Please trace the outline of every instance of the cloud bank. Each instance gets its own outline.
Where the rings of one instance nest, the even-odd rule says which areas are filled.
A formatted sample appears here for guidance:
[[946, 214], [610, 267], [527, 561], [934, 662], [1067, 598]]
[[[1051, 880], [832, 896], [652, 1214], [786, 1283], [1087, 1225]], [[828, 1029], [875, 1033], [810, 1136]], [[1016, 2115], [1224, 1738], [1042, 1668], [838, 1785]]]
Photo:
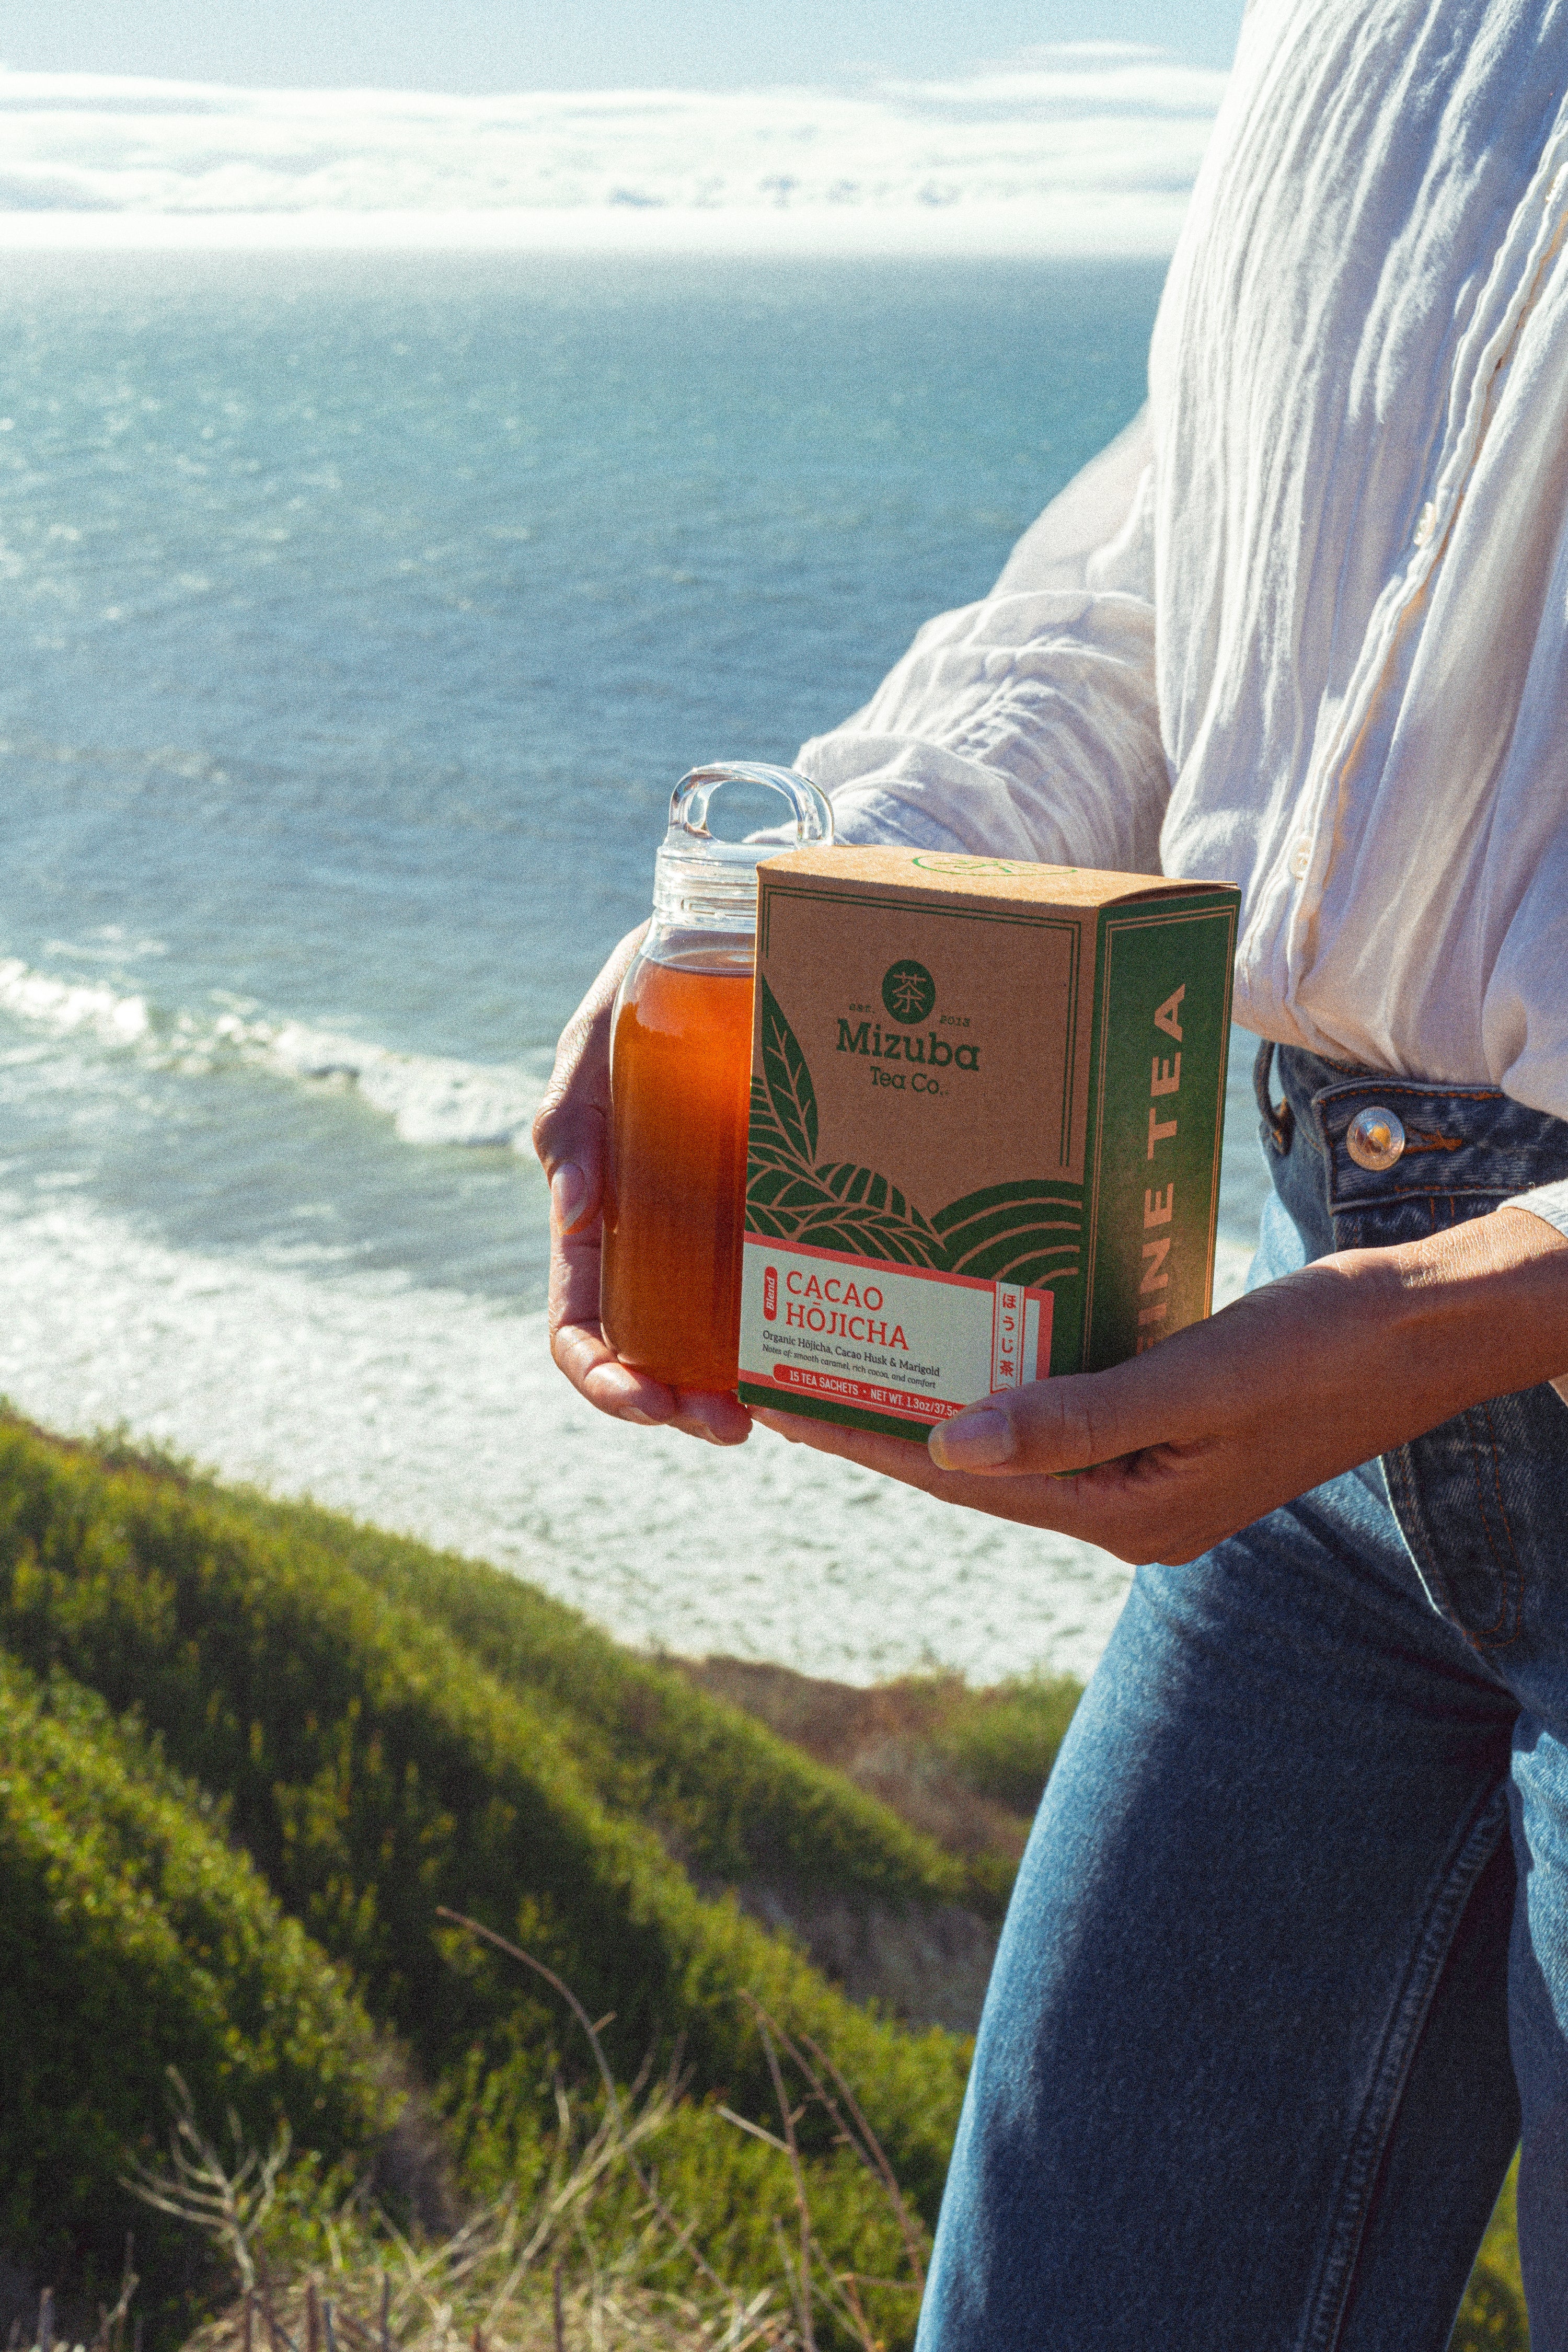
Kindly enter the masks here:
[[391, 91], [257, 90], [115, 77], [0, 73], [0, 243], [12, 247], [160, 244], [489, 246], [1165, 253], [1173, 243], [1224, 86], [1224, 77], [1142, 48], [1101, 45], [1036, 50], [1012, 65], [943, 82], [887, 82], [860, 89], [637, 90], [467, 98]]

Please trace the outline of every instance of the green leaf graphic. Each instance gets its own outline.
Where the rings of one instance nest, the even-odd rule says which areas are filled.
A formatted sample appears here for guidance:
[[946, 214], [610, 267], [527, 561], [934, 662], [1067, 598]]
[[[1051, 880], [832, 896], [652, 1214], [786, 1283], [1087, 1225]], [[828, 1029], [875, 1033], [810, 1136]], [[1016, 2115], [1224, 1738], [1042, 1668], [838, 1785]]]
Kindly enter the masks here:
[[761, 1133], [753, 1124], [749, 1139], [748, 1150], [748, 1172], [765, 1167], [785, 1169], [794, 1173], [799, 1173], [801, 1165], [776, 1128]]
[[980, 1280], [1005, 1279], [1034, 1286], [1077, 1274], [1083, 1202], [1079, 1189], [1027, 1179], [981, 1188], [951, 1203], [929, 1222], [885, 1176], [848, 1161], [813, 1166], [819, 1120], [814, 1086], [801, 1047], [765, 980], [760, 976], [762, 1073], [752, 1080], [745, 1223], [752, 1234], [889, 1263], [960, 1273]]
[[815, 1160], [817, 1139], [817, 1108], [813, 1083], [803, 1052], [765, 979], [759, 974], [757, 983], [761, 995], [761, 1045], [763, 1074], [773, 1118], [799, 1158], [808, 1168]]
[[931, 1222], [935, 1231], [947, 1233], [985, 1212], [1025, 1204], [1044, 1205], [1079, 1216], [1082, 1210], [1081, 1188], [1027, 1178], [994, 1184], [962, 1196], [935, 1213]]
[[831, 1196], [811, 1177], [791, 1168], [769, 1168], [760, 1171], [754, 1183], [748, 1183], [748, 1201], [780, 1212], [832, 1208]]
[[944, 1248], [922, 1220], [918, 1224], [895, 1212], [837, 1206], [808, 1212], [802, 1219], [795, 1236], [802, 1244], [894, 1263], [942, 1269], [945, 1259]]
[[746, 1231], [782, 1242], [795, 1237], [799, 1219], [794, 1214], [780, 1216], [755, 1203], [749, 1197], [746, 1213]]
[[984, 1280], [1005, 1279], [1037, 1285], [1046, 1278], [1073, 1276], [1078, 1270], [1082, 1204], [1079, 1190], [1034, 1180], [1022, 1180], [984, 1188], [964, 1196], [937, 1213], [931, 1223], [945, 1245], [947, 1269]]

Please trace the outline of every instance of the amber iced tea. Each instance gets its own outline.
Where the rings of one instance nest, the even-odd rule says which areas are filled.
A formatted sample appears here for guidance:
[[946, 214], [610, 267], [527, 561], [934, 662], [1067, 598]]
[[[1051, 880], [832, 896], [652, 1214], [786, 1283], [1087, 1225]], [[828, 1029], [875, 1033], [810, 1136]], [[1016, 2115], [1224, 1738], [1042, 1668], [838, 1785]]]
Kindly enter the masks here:
[[[737, 1383], [742, 1244], [748, 1138], [757, 866], [790, 832], [800, 846], [832, 841], [832, 811], [814, 784], [792, 772], [752, 762], [694, 768], [677, 785], [655, 867], [653, 919], [618, 992], [612, 1022], [608, 1171], [602, 1230], [601, 1322], [605, 1338], [624, 1362], [676, 1391], [723, 1392]], [[744, 824], [760, 787], [765, 803], [785, 801], [790, 824], [737, 842], [714, 835], [708, 820], [715, 793], [729, 792], [728, 810]]]
[[601, 1307], [604, 1333], [625, 1361], [675, 1390], [723, 1392], [736, 1386], [752, 1003], [751, 972], [736, 968], [734, 955], [717, 949], [668, 964], [645, 960], [635, 969], [618, 1009], [612, 1041], [612, 1131], [609, 1191], [604, 1225]]

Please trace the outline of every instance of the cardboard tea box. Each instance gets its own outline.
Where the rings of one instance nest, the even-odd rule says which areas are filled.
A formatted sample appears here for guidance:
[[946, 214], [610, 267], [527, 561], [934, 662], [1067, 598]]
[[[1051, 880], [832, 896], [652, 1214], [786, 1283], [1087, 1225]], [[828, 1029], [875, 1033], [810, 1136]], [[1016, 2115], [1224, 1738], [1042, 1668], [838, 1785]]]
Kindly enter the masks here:
[[921, 1441], [933, 1423], [996, 1389], [1121, 1360], [1210, 1311], [1237, 893], [1232, 887], [889, 847], [799, 850], [760, 866], [739, 1391], [744, 1401]]

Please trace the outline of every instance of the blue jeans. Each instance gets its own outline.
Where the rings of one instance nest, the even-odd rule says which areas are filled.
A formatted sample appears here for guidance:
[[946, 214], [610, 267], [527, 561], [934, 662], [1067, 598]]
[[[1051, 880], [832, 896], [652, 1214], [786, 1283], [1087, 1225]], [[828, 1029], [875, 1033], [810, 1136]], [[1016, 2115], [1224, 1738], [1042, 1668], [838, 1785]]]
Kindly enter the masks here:
[[[1190, 1566], [1142, 1568], [1052, 1774], [1015, 1892], [978, 2036], [919, 2335], [927, 2352], [1441, 2352], [1522, 2123], [1521, 2238], [1534, 2352], [1568, 2351], [1568, 1409], [1551, 1387], [1500, 1398], [1279, 1509]], [[1489, 1211], [1518, 1190], [1568, 1175], [1568, 1126], [1487, 1091], [1374, 1079], [1290, 1050], [1279, 1056], [1286, 1104], [1265, 1123], [1276, 1179], [1251, 1278], [1256, 1286], [1337, 1247], [1384, 1245]], [[1343, 1141], [1356, 1110], [1377, 1102], [1399, 1114], [1409, 1142], [1386, 1174], [1359, 1169]], [[1378, 1379], [1376, 1346], [1346, 1379]]]

